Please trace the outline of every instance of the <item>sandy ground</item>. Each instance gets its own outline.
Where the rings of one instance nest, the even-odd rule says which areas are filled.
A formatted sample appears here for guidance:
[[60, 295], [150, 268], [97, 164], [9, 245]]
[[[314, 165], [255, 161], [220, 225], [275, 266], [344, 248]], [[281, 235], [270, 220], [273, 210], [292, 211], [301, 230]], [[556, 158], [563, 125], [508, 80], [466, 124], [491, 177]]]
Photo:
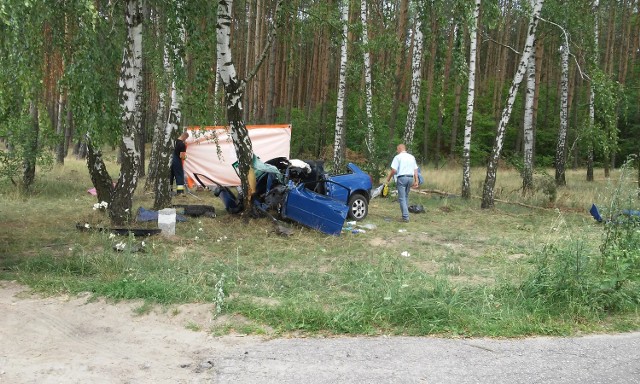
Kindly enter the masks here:
[[88, 300], [88, 296], [43, 298], [28, 294], [25, 288], [13, 282], [0, 281], [0, 384], [47, 383], [154, 383], [261, 383], [285, 384], [374, 383], [434, 383], [451, 384], [492, 383], [516, 384], [545, 383], [563, 384], [640, 383], [640, 333], [563, 338], [542, 337], [510, 340], [482, 339], [442, 339], [430, 337], [386, 337], [282, 338], [270, 340], [237, 335], [214, 337], [206, 333], [213, 321], [209, 305], [186, 305], [139, 316], [134, 313], [141, 303], [123, 302], [116, 304]]
[[134, 310], [141, 305], [133, 302], [110, 304], [100, 301], [90, 302], [87, 297], [60, 297], [42, 298], [28, 294], [23, 287], [11, 282], [0, 282], [0, 383], [211, 383], [213, 374], [210, 358], [222, 350], [228, 350], [244, 344], [259, 342], [257, 338], [236, 336], [212, 337], [205, 332], [192, 330], [198, 327], [205, 329], [206, 323], [211, 321], [211, 305], [188, 305], [180, 307], [180, 312], [176, 314], [173, 310], [163, 311], [137, 316]]

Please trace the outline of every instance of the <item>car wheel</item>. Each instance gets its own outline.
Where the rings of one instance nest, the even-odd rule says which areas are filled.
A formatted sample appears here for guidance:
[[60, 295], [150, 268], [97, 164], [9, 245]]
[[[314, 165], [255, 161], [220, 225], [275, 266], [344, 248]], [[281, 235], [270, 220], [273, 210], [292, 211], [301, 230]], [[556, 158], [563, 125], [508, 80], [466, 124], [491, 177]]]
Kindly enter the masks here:
[[348, 204], [349, 208], [348, 217], [357, 221], [363, 220], [367, 216], [368, 212], [368, 202], [366, 198], [362, 195], [357, 193], [350, 196]]

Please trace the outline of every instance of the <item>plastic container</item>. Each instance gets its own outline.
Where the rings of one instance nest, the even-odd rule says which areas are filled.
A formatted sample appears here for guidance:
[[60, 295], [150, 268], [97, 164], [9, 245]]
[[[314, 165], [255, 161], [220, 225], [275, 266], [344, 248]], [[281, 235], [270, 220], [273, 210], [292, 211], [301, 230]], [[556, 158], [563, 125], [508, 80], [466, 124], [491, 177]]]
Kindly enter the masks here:
[[175, 235], [176, 215], [176, 210], [173, 208], [166, 208], [158, 211], [158, 227], [161, 231], [161, 234], [165, 236], [171, 236]]

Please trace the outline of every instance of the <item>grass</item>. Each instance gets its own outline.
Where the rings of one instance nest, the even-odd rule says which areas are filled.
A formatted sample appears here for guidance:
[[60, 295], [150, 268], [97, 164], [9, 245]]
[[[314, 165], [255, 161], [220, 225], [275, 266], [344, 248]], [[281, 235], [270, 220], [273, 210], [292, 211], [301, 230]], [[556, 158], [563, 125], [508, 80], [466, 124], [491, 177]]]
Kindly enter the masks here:
[[[605, 206], [618, 177], [615, 173], [609, 181], [597, 173], [595, 183], [584, 182], [585, 171], [568, 171], [568, 187], [559, 189], [554, 203], [542, 188], [526, 199], [519, 196], [520, 178], [515, 170], [499, 170], [495, 210], [480, 210], [480, 199], [462, 200], [457, 197], [462, 172], [457, 169], [423, 170], [427, 182], [422, 188], [447, 193], [411, 193], [411, 203], [424, 204], [427, 214], [412, 215], [410, 224], [397, 223], [399, 206], [392, 198], [372, 200], [366, 223], [375, 224], [375, 229], [333, 237], [288, 222], [295, 231], [291, 237], [278, 237], [268, 219], [246, 219], [227, 215], [218, 199], [201, 190], [184, 203], [214, 205], [219, 216], [178, 223], [175, 238], [153, 237], [145, 239], [144, 252], [116, 251], [112, 247], [120, 241], [141, 246], [141, 239], [110, 237], [108, 233], [76, 230], [75, 223], [109, 226], [105, 213], [91, 209], [96, 199], [85, 192], [91, 185], [84, 164], [68, 158], [65, 166], [39, 176], [34, 195], [25, 199], [6, 185], [0, 190], [3, 207], [0, 211], [0, 279], [14, 279], [44, 294], [87, 292], [115, 300], [142, 299], [139, 314], [147, 313], [151, 305], [176, 305], [186, 303], [213, 303], [221, 321], [208, 331], [216, 334], [231, 332], [381, 335], [518, 336], [538, 334], [555, 335], [639, 329], [638, 299], [628, 293], [638, 286], [633, 274], [625, 283], [627, 298], [617, 299], [598, 286], [593, 261], [598, 260], [605, 228], [590, 217], [587, 210], [594, 202]], [[139, 189], [134, 198], [134, 207], [152, 207], [153, 197]], [[479, 194], [484, 176], [483, 169], [472, 170], [473, 192]], [[584, 263], [589, 275], [573, 271]], [[188, 321], [184, 326], [193, 330], [200, 326]], [[595, 292], [598, 298], [584, 298]]]

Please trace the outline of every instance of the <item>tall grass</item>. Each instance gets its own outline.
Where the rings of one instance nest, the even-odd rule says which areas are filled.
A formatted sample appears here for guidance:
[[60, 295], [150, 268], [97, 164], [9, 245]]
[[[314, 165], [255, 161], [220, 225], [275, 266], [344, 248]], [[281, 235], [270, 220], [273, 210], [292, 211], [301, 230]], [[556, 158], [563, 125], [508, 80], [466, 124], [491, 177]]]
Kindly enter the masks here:
[[[178, 224], [175, 238], [153, 237], [142, 239], [111, 237], [108, 232], [77, 231], [75, 222], [108, 225], [105, 214], [91, 208], [96, 199], [85, 192], [91, 186], [82, 164], [71, 161], [38, 179], [33, 197], [23, 198], [4, 185], [0, 191], [8, 209], [0, 209], [0, 277], [18, 280], [45, 294], [88, 292], [115, 300], [141, 299], [150, 304], [168, 305], [192, 302], [215, 303], [216, 313], [244, 316], [243, 324], [225, 324], [223, 333], [239, 328], [260, 332], [267, 326], [277, 332], [298, 332], [346, 334], [376, 334], [517, 336], [535, 334], [568, 334], [578, 332], [638, 328], [638, 227], [596, 223], [586, 212], [592, 203], [623, 208], [638, 201], [619, 197], [613, 206], [603, 197], [628, 196], [638, 188], [618, 170], [609, 181], [597, 174], [595, 183], [582, 182], [583, 171], [568, 172], [568, 187], [559, 189], [554, 202], [543, 188], [525, 200], [520, 195], [520, 178], [516, 171], [502, 168], [498, 175], [498, 202], [494, 210], [480, 210], [478, 200], [465, 201], [456, 197], [460, 172], [454, 169], [423, 170], [426, 180], [425, 188], [447, 193], [411, 193], [410, 202], [424, 205], [428, 213], [412, 216], [409, 226], [393, 221], [399, 214], [398, 202], [392, 199], [373, 199], [366, 223], [375, 224], [375, 229], [333, 237], [286, 222], [295, 232], [289, 237], [278, 236], [267, 219], [247, 219], [226, 215], [219, 200], [202, 191], [180, 203], [215, 205], [219, 217], [194, 219]], [[134, 208], [152, 206], [152, 196], [139, 192], [134, 196]], [[484, 175], [479, 168], [472, 173], [474, 191], [479, 194]], [[123, 252], [113, 249], [118, 243], [127, 243]]]

